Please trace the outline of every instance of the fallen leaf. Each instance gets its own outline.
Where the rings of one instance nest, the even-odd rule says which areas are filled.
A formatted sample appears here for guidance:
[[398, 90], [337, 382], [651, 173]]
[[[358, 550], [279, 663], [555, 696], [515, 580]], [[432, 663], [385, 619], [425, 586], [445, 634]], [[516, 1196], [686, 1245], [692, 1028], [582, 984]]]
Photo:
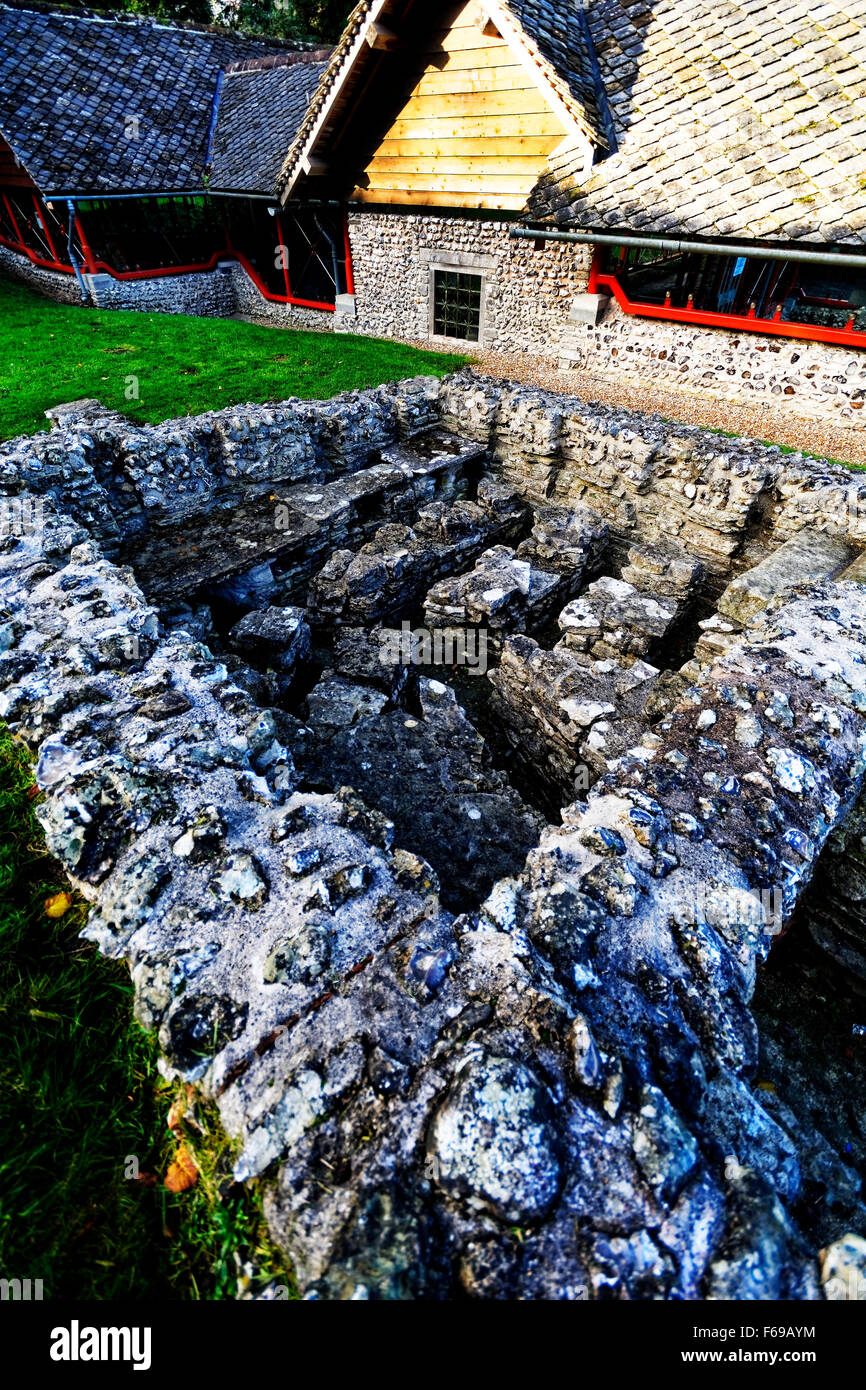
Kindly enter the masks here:
[[179, 1193], [187, 1190], [197, 1184], [198, 1172], [193, 1156], [185, 1143], [181, 1143], [177, 1150], [174, 1161], [170, 1166], [166, 1175], [164, 1185], [166, 1189], [174, 1193]]
[[73, 900], [71, 895], [61, 891], [49, 898], [45, 902], [45, 911], [48, 916], [52, 918], [60, 918], [72, 907]]

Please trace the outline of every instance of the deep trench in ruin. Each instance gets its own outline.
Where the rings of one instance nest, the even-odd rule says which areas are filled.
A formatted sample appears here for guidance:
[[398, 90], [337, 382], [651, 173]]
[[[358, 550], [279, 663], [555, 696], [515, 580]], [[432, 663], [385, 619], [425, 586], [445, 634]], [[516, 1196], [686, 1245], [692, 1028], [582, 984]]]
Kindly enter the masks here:
[[[49, 842], [98, 905], [91, 939], [131, 961], [141, 1021], [157, 1029], [170, 1065], [208, 1088], [243, 1145], [237, 1178], [278, 1170], [269, 1219], [307, 1286], [338, 1298], [371, 1284], [389, 1296], [497, 1295], [633, 1297], [809, 1297], [855, 1259], [844, 1241], [864, 1228], [866, 881], [860, 730], [861, 537], [840, 470], [463, 374], [440, 386], [424, 382], [238, 422], [231, 414], [143, 433], [96, 410], [15, 454], [0, 477], [39, 487], [60, 510], [60, 537], [35, 562], [7, 547], [12, 585], [32, 594], [33, 630], [59, 640], [39, 593], [76, 607], [61, 667], [74, 695], [42, 686], [27, 606], [0, 661], [3, 713], [39, 751]], [[475, 1133], [488, 1084], [512, 1097], [517, 1118], [495, 1153], [503, 1181], [484, 1177], [500, 1131]], [[340, 1176], [336, 1195], [308, 1196], [321, 1165]], [[77, 449], [90, 481], [76, 494], [63, 467]], [[400, 1200], [375, 1165], [403, 1174]], [[112, 750], [114, 708], [123, 719], [122, 754]], [[713, 894], [737, 902], [734, 922], [720, 913]], [[106, 668], [114, 685], [86, 693]], [[565, 1130], [550, 1107], [571, 1106]]]

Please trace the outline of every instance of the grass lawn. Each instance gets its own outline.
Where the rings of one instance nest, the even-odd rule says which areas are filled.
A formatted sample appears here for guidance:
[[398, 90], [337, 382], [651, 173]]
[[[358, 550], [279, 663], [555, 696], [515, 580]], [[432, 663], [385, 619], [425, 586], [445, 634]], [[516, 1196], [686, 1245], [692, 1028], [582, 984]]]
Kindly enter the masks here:
[[[57, 895], [68, 888], [56, 863], [48, 856], [34, 808], [38, 800], [27, 749], [0, 724], [0, 1135], [0, 1273], [4, 1278], [43, 1279], [44, 1299], [235, 1299], [240, 1267], [252, 1263], [258, 1286], [271, 1278], [293, 1297], [292, 1273], [267, 1241], [257, 1183], [241, 1188], [230, 1181], [232, 1151], [212, 1109], [191, 1106], [182, 1086], [166, 1082], [156, 1070], [157, 1047], [132, 1018], [132, 988], [126, 966], [104, 959], [79, 938], [87, 907], [72, 894], [57, 903]], [[164, 1182], [182, 1141], [192, 1155], [199, 1177], [185, 1192], [167, 1191]], [[174, 1132], [166, 1126], [173, 1105]]]
[[[0, 440], [47, 428], [44, 411], [57, 404], [89, 396], [140, 421], [151, 423], [240, 403], [282, 400], [294, 396], [315, 400], [420, 374], [443, 376], [469, 360], [459, 355], [424, 351], [390, 341], [328, 333], [273, 328], [220, 319], [93, 309], [53, 303], [24, 286], [0, 279]], [[139, 399], [127, 397], [134, 377]]]

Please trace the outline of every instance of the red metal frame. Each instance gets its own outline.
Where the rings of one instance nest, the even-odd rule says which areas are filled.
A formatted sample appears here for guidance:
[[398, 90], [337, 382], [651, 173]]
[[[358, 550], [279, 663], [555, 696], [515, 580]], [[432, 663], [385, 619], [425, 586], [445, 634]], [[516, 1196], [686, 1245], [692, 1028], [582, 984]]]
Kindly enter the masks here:
[[747, 315], [735, 315], [689, 308], [681, 309], [668, 304], [662, 305], [645, 304], [630, 300], [614, 275], [601, 272], [601, 253], [596, 249], [590, 270], [588, 291], [593, 294], [607, 289], [612, 293], [621, 309], [631, 315], [743, 331], [808, 340], [861, 348], [866, 348], [866, 332], [852, 329], [853, 315], [844, 329], [781, 321], [781, 305], [771, 319], [758, 319], [753, 307]]
[[[0, 232], [0, 243], [20, 253], [25, 254], [32, 263], [43, 268], [51, 269], [65, 273], [73, 273], [71, 265], [60, 261], [52, 261], [40, 256], [24, 243], [23, 239], [18, 242], [12, 241]], [[20, 238], [21, 234], [17, 221], [4, 193], [3, 200], [10, 218]]]
[[60, 262], [57, 253], [50, 231], [48, 223], [44, 216], [35, 192], [32, 195], [35, 213], [43, 229], [48, 246], [56, 264]]
[[[230, 238], [226, 230], [226, 249], [217, 252], [205, 263], [140, 270], [117, 271], [103, 261], [96, 259], [84, 233], [80, 218], [76, 216], [75, 225], [83, 253], [88, 273], [94, 274], [102, 271], [119, 281], [156, 278], [212, 270], [220, 260], [231, 258], [239, 263], [265, 299], [272, 302], [289, 304], [331, 313], [335, 312], [335, 305], [303, 299], [292, 295], [287, 266], [283, 266], [286, 289], [286, 296], [275, 294], [268, 289], [244, 254], [231, 246]], [[20, 240], [16, 243], [0, 233], [0, 243], [26, 255], [31, 262], [39, 266], [73, 274], [72, 265], [56, 260], [52, 262], [40, 257], [28, 247], [21, 236], [20, 228], [4, 192], [2, 196], [8, 214]], [[344, 214], [347, 292], [354, 293], [354, 284], [348, 228], [348, 217]], [[34, 196], [34, 202], [50, 246], [55, 249]], [[279, 213], [277, 217], [281, 245], [285, 245]]]

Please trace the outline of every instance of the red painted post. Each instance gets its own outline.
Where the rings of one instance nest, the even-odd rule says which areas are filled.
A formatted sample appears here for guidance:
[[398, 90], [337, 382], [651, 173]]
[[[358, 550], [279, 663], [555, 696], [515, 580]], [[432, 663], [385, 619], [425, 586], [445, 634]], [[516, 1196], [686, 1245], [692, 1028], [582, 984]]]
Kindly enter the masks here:
[[602, 256], [601, 247], [595, 246], [593, 250], [590, 267], [587, 288], [588, 293], [598, 293], [598, 278], [601, 272]]
[[17, 237], [18, 242], [22, 249], [27, 250], [26, 244], [23, 238], [19, 227], [7, 195], [3, 193], [3, 201]]
[[97, 273], [97, 263], [91, 248], [84, 232], [79, 214], [76, 211], [74, 224], [78, 235], [88, 272], [88, 273], [93, 274]]
[[346, 289], [347, 294], [355, 295], [355, 287], [347, 210], [344, 209], [343, 214], [344, 229], [345, 251]]

